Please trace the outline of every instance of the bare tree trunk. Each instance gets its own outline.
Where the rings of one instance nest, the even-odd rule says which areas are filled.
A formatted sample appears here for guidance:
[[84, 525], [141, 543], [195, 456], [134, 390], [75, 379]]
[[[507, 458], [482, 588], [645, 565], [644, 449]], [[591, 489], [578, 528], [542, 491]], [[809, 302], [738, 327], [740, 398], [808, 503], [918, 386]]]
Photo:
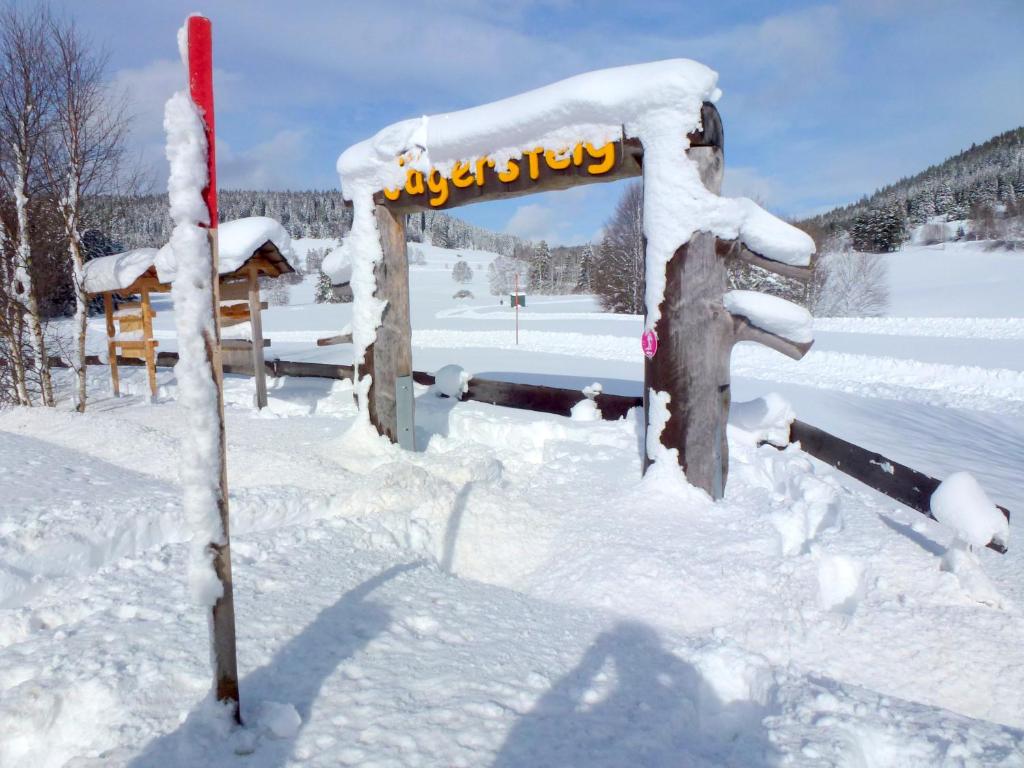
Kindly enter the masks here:
[[45, 142], [52, 115], [53, 84], [49, 41], [50, 15], [45, 5], [23, 12], [15, 6], [6, 6], [0, 13], [0, 134], [8, 145], [6, 162], [0, 162], [0, 175], [12, 191], [17, 215], [16, 242], [10, 299], [24, 311], [37, 368], [43, 405], [54, 405], [52, 382], [37, 293], [33, 284], [33, 264], [29, 222], [29, 210], [32, 179], [38, 171], [38, 155]]
[[32, 403], [27, 386], [24, 346], [22, 340], [22, 322], [19, 314], [14, 320], [12, 328], [11, 341], [12, 357], [14, 366], [15, 382], [18, 399], [20, 405], [31, 407]]
[[73, 214], [68, 226], [69, 248], [73, 269], [73, 276], [76, 299], [76, 305], [74, 326], [75, 330], [75, 368], [77, 379], [76, 410], [80, 413], [86, 411], [86, 345], [88, 300], [84, 287], [84, 262], [75, 218]]
[[28, 221], [28, 198], [26, 194], [26, 185], [27, 165], [26, 158], [19, 156], [15, 195], [18, 223], [18, 240], [15, 281], [18, 285], [21, 305], [25, 308], [33, 346], [33, 352], [40, 377], [42, 404], [51, 408], [54, 404], [51, 374], [39, 306], [31, 275], [32, 261]]
[[24, 349], [22, 341], [22, 314], [19, 310], [20, 306], [15, 299], [15, 267], [13, 253], [6, 247], [10, 240], [4, 228], [0, 228], [0, 304], [0, 336], [6, 344], [6, 363], [10, 373], [10, 384], [13, 388], [15, 402], [23, 406], [32, 406], [28, 392], [24, 364]]
[[108, 55], [80, 33], [73, 23], [52, 20], [49, 27], [53, 51], [52, 77], [54, 94], [54, 141], [47, 143], [43, 158], [43, 166], [52, 187], [60, 193], [61, 203], [59, 208], [64, 224], [76, 295], [75, 328], [75, 359], [72, 364], [77, 376], [76, 408], [80, 413], [86, 410], [86, 343], [88, 300], [83, 280], [84, 260], [80, 237], [81, 201], [84, 195], [107, 191], [116, 184], [128, 123], [122, 103], [109, 97], [104, 79]]

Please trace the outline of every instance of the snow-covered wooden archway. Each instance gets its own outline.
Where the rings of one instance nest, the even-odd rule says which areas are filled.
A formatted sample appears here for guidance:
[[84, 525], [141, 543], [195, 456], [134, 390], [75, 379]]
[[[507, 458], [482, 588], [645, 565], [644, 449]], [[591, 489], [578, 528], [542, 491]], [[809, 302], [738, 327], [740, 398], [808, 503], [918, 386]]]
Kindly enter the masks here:
[[809, 236], [746, 200], [719, 197], [724, 167], [722, 124], [714, 103], [719, 97], [716, 72], [695, 61], [676, 59], [586, 73], [536, 90], [471, 109], [396, 123], [346, 150], [337, 161], [343, 194], [354, 206], [353, 229], [343, 246], [352, 265], [354, 362], [360, 409], [379, 432], [398, 442], [398, 381], [413, 374], [405, 229], [405, 214], [637, 176], [644, 184], [646, 362], [644, 392], [646, 439], [643, 469], [660, 460], [677, 461], [691, 483], [719, 499], [724, 494], [728, 463], [726, 429], [730, 398], [730, 355], [736, 341], [756, 341], [798, 359], [811, 345], [810, 317], [806, 310], [781, 299], [753, 292], [728, 290], [726, 258], [737, 258], [786, 276], [807, 277], [814, 244]]

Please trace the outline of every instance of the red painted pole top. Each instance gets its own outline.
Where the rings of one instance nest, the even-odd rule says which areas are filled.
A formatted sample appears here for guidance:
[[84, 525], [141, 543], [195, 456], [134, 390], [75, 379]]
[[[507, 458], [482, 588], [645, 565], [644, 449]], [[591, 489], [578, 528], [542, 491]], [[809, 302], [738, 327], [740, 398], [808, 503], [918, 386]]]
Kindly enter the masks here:
[[207, 153], [208, 185], [202, 192], [209, 212], [210, 228], [216, 228], [218, 221], [216, 174], [214, 103], [212, 68], [212, 25], [208, 18], [194, 14], [187, 19], [188, 61], [190, 96], [203, 115], [208, 149]]

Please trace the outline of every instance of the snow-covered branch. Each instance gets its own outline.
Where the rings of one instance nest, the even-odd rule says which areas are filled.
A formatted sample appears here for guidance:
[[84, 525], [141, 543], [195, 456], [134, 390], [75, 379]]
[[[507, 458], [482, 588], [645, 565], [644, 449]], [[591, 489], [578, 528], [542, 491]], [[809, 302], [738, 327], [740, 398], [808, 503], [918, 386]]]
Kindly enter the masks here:
[[812, 279], [813, 273], [811, 266], [793, 265], [784, 263], [767, 258], [753, 251], [745, 244], [737, 240], [721, 240], [717, 245], [719, 255], [728, 258], [733, 258], [744, 263], [755, 266], [777, 275], [803, 281], [808, 281]]
[[813, 344], [812, 321], [810, 313], [805, 309], [784, 299], [753, 291], [728, 291], [722, 299], [725, 307], [733, 317], [735, 337], [737, 341], [755, 341], [796, 359], [802, 358]]

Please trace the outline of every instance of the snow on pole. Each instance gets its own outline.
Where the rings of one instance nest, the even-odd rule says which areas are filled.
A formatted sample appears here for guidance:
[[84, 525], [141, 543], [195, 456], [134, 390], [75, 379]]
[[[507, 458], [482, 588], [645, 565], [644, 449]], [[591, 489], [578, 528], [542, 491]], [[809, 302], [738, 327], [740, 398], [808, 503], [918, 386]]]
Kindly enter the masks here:
[[240, 720], [229, 538], [222, 376], [219, 334], [214, 153], [211, 26], [208, 18], [192, 15], [179, 33], [179, 46], [188, 69], [190, 93], [178, 92], [166, 103], [164, 123], [170, 172], [168, 183], [170, 213], [174, 226], [169, 243], [177, 268], [172, 285], [180, 359], [174, 370], [179, 384], [179, 403], [188, 428], [182, 447], [182, 479], [186, 520], [193, 532], [189, 579], [194, 599], [211, 610], [211, 652], [217, 700], [228, 705], [235, 720]]

